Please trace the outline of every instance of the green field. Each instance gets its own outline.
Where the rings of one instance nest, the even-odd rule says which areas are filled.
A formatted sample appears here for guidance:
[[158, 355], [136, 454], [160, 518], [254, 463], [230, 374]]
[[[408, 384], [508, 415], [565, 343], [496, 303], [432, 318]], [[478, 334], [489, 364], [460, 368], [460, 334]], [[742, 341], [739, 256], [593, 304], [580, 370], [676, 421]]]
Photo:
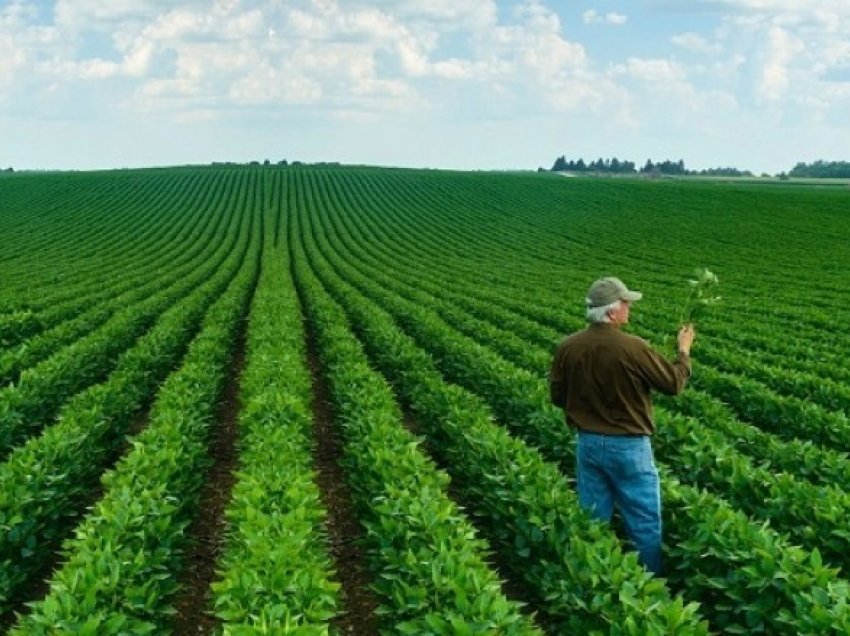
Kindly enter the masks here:
[[[0, 177], [0, 622], [14, 634], [247, 633], [566, 634], [850, 634], [850, 494], [850, 334], [843, 324], [850, 299], [850, 190], [789, 182], [565, 178], [550, 174], [473, 173], [329, 166], [218, 166], [80, 173], [10, 174]], [[694, 268], [716, 272], [724, 302], [698, 323], [692, 380], [682, 396], [656, 399], [655, 455], [662, 473], [666, 579], [652, 579], [614, 529], [584, 516], [573, 492], [573, 435], [548, 399], [547, 376], [553, 348], [563, 335], [583, 327], [584, 293], [595, 278], [614, 274], [645, 296], [633, 309], [630, 330], [669, 351]]]

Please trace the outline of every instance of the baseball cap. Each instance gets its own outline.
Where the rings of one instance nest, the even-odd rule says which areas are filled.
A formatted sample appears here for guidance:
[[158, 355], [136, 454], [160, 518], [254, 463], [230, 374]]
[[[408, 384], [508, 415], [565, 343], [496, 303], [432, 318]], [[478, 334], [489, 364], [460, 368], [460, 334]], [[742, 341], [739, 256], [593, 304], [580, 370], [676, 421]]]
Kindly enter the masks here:
[[592, 284], [588, 292], [586, 300], [587, 306], [590, 308], [602, 307], [613, 303], [619, 300], [635, 301], [642, 299], [642, 293], [629, 290], [626, 286], [619, 278], [613, 277], [607, 277], [597, 280]]

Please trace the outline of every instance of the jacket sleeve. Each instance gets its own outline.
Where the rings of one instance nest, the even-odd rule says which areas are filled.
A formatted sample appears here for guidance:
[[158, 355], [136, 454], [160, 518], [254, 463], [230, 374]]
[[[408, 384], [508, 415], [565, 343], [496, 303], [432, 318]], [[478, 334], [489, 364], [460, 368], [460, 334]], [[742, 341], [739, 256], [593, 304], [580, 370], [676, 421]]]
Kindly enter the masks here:
[[648, 386], [668, 395], [677, 395], [683, 391], [691, 374], [691, 361], [688, 355], [680, 351], [676, 359], [671, 362], [650, 347], [648, 343], [642, 341], [642, 345], [633, 352], [634, 356], [635, 370], [638, 375]]
[[563, 408], [566, 404], [566, 383], [561, 365], [559, 352], [556, 352], [551, 367], [549, 375], [550, 398], [552, 403], [556, 406]]

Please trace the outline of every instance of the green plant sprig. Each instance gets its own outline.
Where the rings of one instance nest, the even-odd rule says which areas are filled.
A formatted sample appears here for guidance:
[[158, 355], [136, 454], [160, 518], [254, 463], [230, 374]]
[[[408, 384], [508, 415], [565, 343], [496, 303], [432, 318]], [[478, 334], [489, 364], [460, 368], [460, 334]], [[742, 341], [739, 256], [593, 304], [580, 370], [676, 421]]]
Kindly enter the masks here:
[[680, 314], [679, 325], [692, 324], [709, 309], [719, 305], [722, 301], [722, 297], [716, 294], [716, 288], [719, 284], [719, 279], [715, 274], [706, 268], [701, 268], [694, 271], [695, 278], [687, 280], [690, 289], [689, 294]]

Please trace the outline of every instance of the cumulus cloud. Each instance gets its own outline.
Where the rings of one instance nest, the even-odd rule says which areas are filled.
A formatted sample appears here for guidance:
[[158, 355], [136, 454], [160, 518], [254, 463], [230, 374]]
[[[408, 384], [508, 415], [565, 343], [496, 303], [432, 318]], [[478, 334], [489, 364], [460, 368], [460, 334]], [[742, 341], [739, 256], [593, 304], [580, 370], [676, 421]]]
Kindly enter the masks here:
[[665, 83], [680, 82], [686, 80], [686, 74], [683, 66], [667, 59], [650, 59], [630, 58], [623, 64], [615, 65], [612, 70], [615, 74], [626, 75], [631, 78], [645, 82], [656, 83]]
[[765, 51], [765, 58], [758, 82], [758, 93], [761, 98], [768, 101], [776, 101], [782, 98], [789, 87], [790, 68], [795, 58], [805, 50], [804, 43], [784, 29], [777, 27], [772, 27], [768, 34], [768, 45]]
[[[136, 80], [135, 93], [144, 108], [156, 108], [160, 102], [172, 110], [181, 98], [192, 97], [186, 104], [195, 109], [206, 99], [205, 108], [226, 104], [304, 104], [326, 100], [332, 106], [365, 105], [371, 96], [378, 108], [402, 109], [422, 107], [420, 82], [446, 82], [444, 97], [450, 93], [452, 84], [468, 82], [516, 95], [534, 88], [550, 104], [565, 104], [564, 94], [580, 94], [602, 102], [606, 84], [595, 90], [584, 47], [565, 38], [558, 15], [538, 0], [518, 1], [504, 17], [493, 0], [433, 0], [427, 3], [411, 0], [291, 0], [216, 0], [211, 7], [200, 0], [188, 0], [176, 6], [169, 0], [57, 0], [45, 26], [38, 27], [53, 35], [53, 46], [41, 46], [37, 55], [27, 56], [26, 38], [16, 35], [12, 45], [5, 42], [0, 78], [11, 78], [30, 62], [31, 70], [54, 81], [103, 82], [122, 79]], [[32, 19], [32, 5], [18, 0], [0, 13], [0, 24], [19, 29], [21, 20]], [[462, 43], [461, 56], [443, 44], [449, 36]], [[94, 33], [99, 34], [99, 47], [85, 46]], [[614, 13], [601, 19], [617, 23]], [[34, 37], [36, 26], [29, 27], [29, 38]]]
[[352, 122], [388, 120], [410, 121], [427, 112], [449, 121], [493, 121], [598, 116], [604, 127], [647, 127], [653, 113], [663, 112], [710, 121], [715, 113], [739, 114], [743, 109], [791, 120], [804, 111], [824, 121], [841, 116], [850, 108], [850, 3], [809, 3], [792, 0], [699, 0], [701, 18], [688, 29], [671, 32], [664, 11], [680, 11], [674, 2], [653, 3], [657, 41], [668, 51], [593, 41], [605, 27], [616, 27], [624, 42], [635, 43], [644, 22], [620, 13], [590, 9], [578, 15], [579, 24], [563, 24], [570, 12], [553, 0], [185, 0], [8, 0], [0, 10], [0, 114], [24, 109], [36, 115], [101, 118], [100, 103], [120, 104], [129, 119], [147, 116], [194, 121], [245, 114], [308, 112]]
[[627, 19], [626, 15], [614, 12], [610, 12], [603, 14], [601, 14], [595, 10], [591, 9], [582, 13], [582, 19], [585, 24], [600, 24], [621, 25], [626, 23]]
[[625, 100], [620, 89], [592, 64], [583, 45], [564, 37], [563, 26], [557, 13], [538, 1], [530, 0], [514, 6], [510, 21], [493, 24], [489, 29], [476, 31], [471, 38], [471, 55], [466, 59], [435, 62], [432, 69], [443, 76], [468, 80], [458, 89], [465, 89], [479, 106], [481, 112], [500, 118], [509, 114], [527, 117], [537, 114], [562, 114], [572, 112], [607, 112], [614, 118]]
[[715, 42], [711, 42], [701, 35], [692, 31], [675, 35], [671, 38], [671, 42], [676, 45], [691, 52], [702, 54], [716, 54], [720, 52], [721, 48], [719, 44]]

